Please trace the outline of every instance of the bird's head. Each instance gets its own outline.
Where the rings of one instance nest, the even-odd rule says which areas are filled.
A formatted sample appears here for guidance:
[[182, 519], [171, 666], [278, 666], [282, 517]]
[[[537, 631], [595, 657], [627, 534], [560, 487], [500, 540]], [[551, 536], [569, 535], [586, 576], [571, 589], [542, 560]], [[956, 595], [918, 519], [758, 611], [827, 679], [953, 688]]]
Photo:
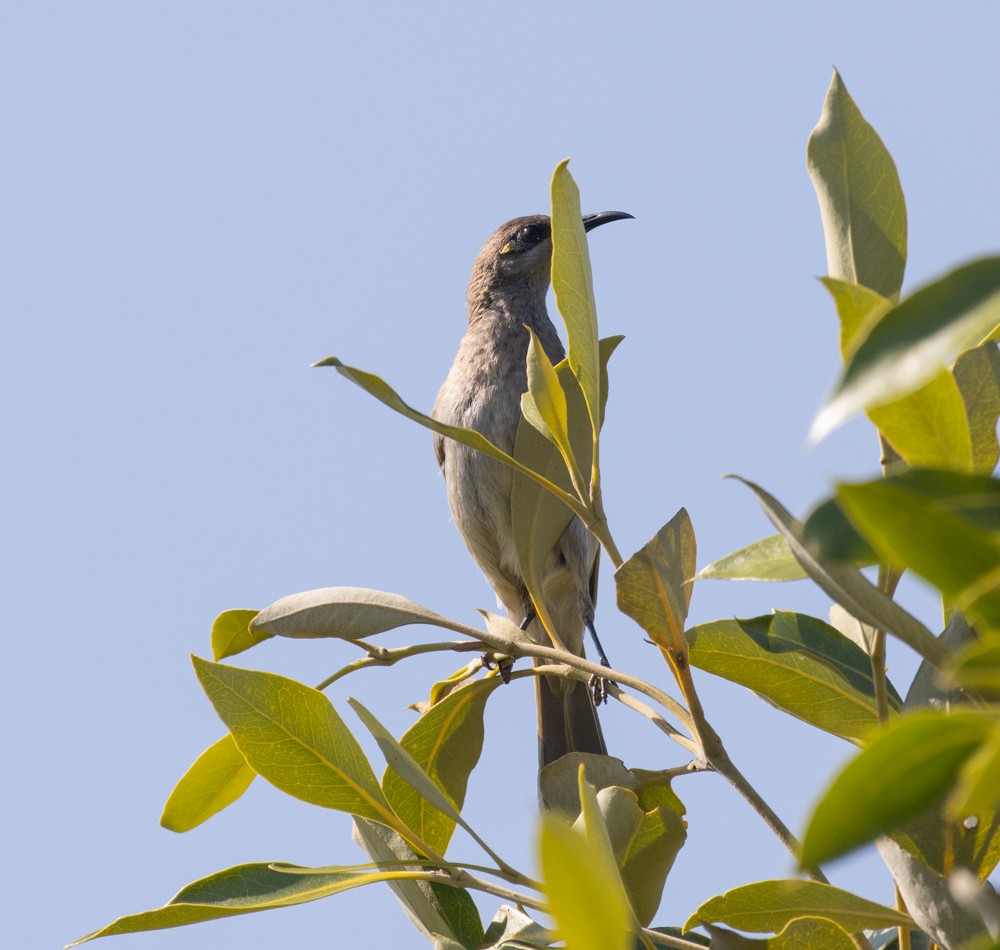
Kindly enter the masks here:
[[[530, 215], [510, 220], [495, 231], [484, 245], [475, 262], [469, 287], [470, 312], [490, 306], [498, 294], [526, 294], [543, 299], [549, 284], [552, 252], [551, 221], [548, 215]], [[587, 232], [607, 222], [634, 217], [628, 213], [611, 211], [594, 213], [583, 216], [584, 227]]]

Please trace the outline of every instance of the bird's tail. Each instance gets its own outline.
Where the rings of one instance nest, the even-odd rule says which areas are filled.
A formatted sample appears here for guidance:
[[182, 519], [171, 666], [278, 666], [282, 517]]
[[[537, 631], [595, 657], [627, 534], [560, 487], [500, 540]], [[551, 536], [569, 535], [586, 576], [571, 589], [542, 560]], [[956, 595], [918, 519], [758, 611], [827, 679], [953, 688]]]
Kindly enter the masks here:
[[587, 684], [583, 681], [545, 676], [536, 676], [538, 720], [539, 768], [543, 768], [569, 752], [580, 752], [607, 755], [607, 750], [595, 707]]

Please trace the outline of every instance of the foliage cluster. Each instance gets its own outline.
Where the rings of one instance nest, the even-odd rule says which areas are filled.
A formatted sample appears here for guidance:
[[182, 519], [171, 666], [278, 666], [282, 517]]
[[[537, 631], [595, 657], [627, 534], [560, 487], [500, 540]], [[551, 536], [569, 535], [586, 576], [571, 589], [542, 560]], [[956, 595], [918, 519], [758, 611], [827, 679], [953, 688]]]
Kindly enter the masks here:
[[[121, 918], [86, 938], [169, 927], [311, 901], [374, 882], [388, 883], [418, 929], [438, 948], [547, 948], [560, 941], [577, 950], [642, 947], [862, 947], [886, 946], [995, 947], [996, 898], [985, 881], [1000, 859], [1000, 486], [995, 477], [1000, 409], [1000, 257], [972, 261], [900, 299], [907, 250], [906, 211], [894, 162], [835, 74], [808, 147], [809, 168], [820, 202], [830, 273], [824, 280], [840, 321], [844, 373], [812, 430], [817, 440], [859, 411], [867, 414], [881, 439], [882, 478], [838, 487], [802, 520], [761, 487], [745, 481], [778, 532], [697, 571], [694, 531], [683, 509], [630, 558], [620, 556], [603, 509], [599, 449], [610, 357], [621, 338], [599, 339], [579, 194], [564, 161], [552, 179], [553, 285], [567, 331], [568, 359], [553, 367], [539, 346], [530, 347], [522, 422], [512, 457], [472, 431], [442, 425], [407, 405], [382, 379], [332, 358], [322, 361], [411, 420], [496, 458], [516, 471], [512, 513], [523, 575], [540, 608], [541, 564], [574, 513], [585, 522], [614, 566], [618, 606], [659, 649], [679, 698], [650, 680], [529, 641], [507, 618], [484, 612], [482, 629], [455, 622], [401, 596], [367, 589], [331, 588], [291, 595], [260, 611], [225, 611], [212, 628], [213, 661], [194, 659], [196, 675], [228, 731], [180, 778], [161, 821], [176, 832], [192, 829], [239, 798], [258, 774], [291, 796], [354, 816], [355, 839], [371, 860], [355, 866], [242, 865], [192, 883], [160, 909]], [[514, 669], [514, 681], [543, 674], [610, 679], [609, 693], [736, 788], [793, 854], [804, 877], [751, 883], [708, 900], [675, 928], [651, 926], [673, 863], [687, 836], [677, 771], [632, 771], [613, 758], [571, 755], [552, 765], [539, 777], [552, 810], [540, 818], [538, 879], [506, 862], [462, 816], [468, 778], [483, 750], [483, 710], [500, 681], [492, 661], [532, 657], [545, 665]], [[697, 696], [692, 666], [743, 685], [793, 717], [857, 745], [857, 754], [826, 789], [799, 843], [733, 764]], [[382, 781], [323, 689], [359, 669], [432, 652], [474, 654], [472, 662], [432, 688], [419, 720], [397, 740], [358, 701], [349, 703], [387, 760]], [[789, 581], [809, 578], [833, 600], [829, 620], [791, 612], [684, 627], [693, 582], [711, 580]], [[335, 637], [359, 646], [364, 655], [315, 687], [221, 662], [274, 637]], [[823, 863], [874, 840], [897, 887], [897, 907], [884, 907], [826, 883]], [[900, 576], [908, 569], [941, 592], [944, 629], [932, 630], [892, 599]], [[923, 664], [903, 695], [886, 676], [885, 645], [891, 634], [917, 653]], [[412, 624], [453, 636], [389, 650], [369, 640], [384, 631]], [[447, 849], [458, 825], [482, 848], [484, 865], [453, 857]], [[485, 927], [469, 890], [490, 893], [503, 903]]]

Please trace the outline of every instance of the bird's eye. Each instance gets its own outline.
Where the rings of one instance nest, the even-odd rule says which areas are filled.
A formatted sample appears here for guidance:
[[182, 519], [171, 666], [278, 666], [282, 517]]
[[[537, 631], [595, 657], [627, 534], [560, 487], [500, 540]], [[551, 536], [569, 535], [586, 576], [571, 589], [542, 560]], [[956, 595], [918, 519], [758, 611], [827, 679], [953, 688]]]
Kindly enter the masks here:
[[542, 238], [541, 228], [536, 225], [527, 225], [519, 230], [517, 237], [521, 244], [530, 245], [538, 242]]

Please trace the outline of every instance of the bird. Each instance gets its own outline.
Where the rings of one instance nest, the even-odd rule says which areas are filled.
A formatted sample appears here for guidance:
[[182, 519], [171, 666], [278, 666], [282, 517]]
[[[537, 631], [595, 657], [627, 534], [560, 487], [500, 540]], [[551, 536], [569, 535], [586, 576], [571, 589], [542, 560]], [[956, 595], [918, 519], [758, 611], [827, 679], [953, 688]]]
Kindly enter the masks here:
[[[551, 220], [544, 214], [512, 218], [490, 236], [475, 260], [467, 292], [468, 324], [451, 367], [430, 414], [441, 423], [476, 430], [505, 452], [512, 455], [521, 413], [521, 396], [527, 389], [526, 359], [531, 329], [553, 366], [565, 357], [564, 347], [547, 312], [546, 297], [550, 281], [552, 249]], [[472, 448], [434, 433], [434, 449], [445, 483], [452, 517], [468, 549], [490, 583], [507, 614], [539, 644], [551, 643], [534, 609], [518, 564], [511, 518], [512, 469]], [[593, 628], [599, 544], [575, 515], [544, 564], [543, 587], [546, 605], [563, 645], [583, 657], [583, 630]], [[536, 675], [539, 769], [572, 752], [608, 754], [589, 685], [577, 679]], [[583, 215], [585, 231], [633, 215], [611, 211]], [[608, 665], [598, 644], [602, 663]]]

